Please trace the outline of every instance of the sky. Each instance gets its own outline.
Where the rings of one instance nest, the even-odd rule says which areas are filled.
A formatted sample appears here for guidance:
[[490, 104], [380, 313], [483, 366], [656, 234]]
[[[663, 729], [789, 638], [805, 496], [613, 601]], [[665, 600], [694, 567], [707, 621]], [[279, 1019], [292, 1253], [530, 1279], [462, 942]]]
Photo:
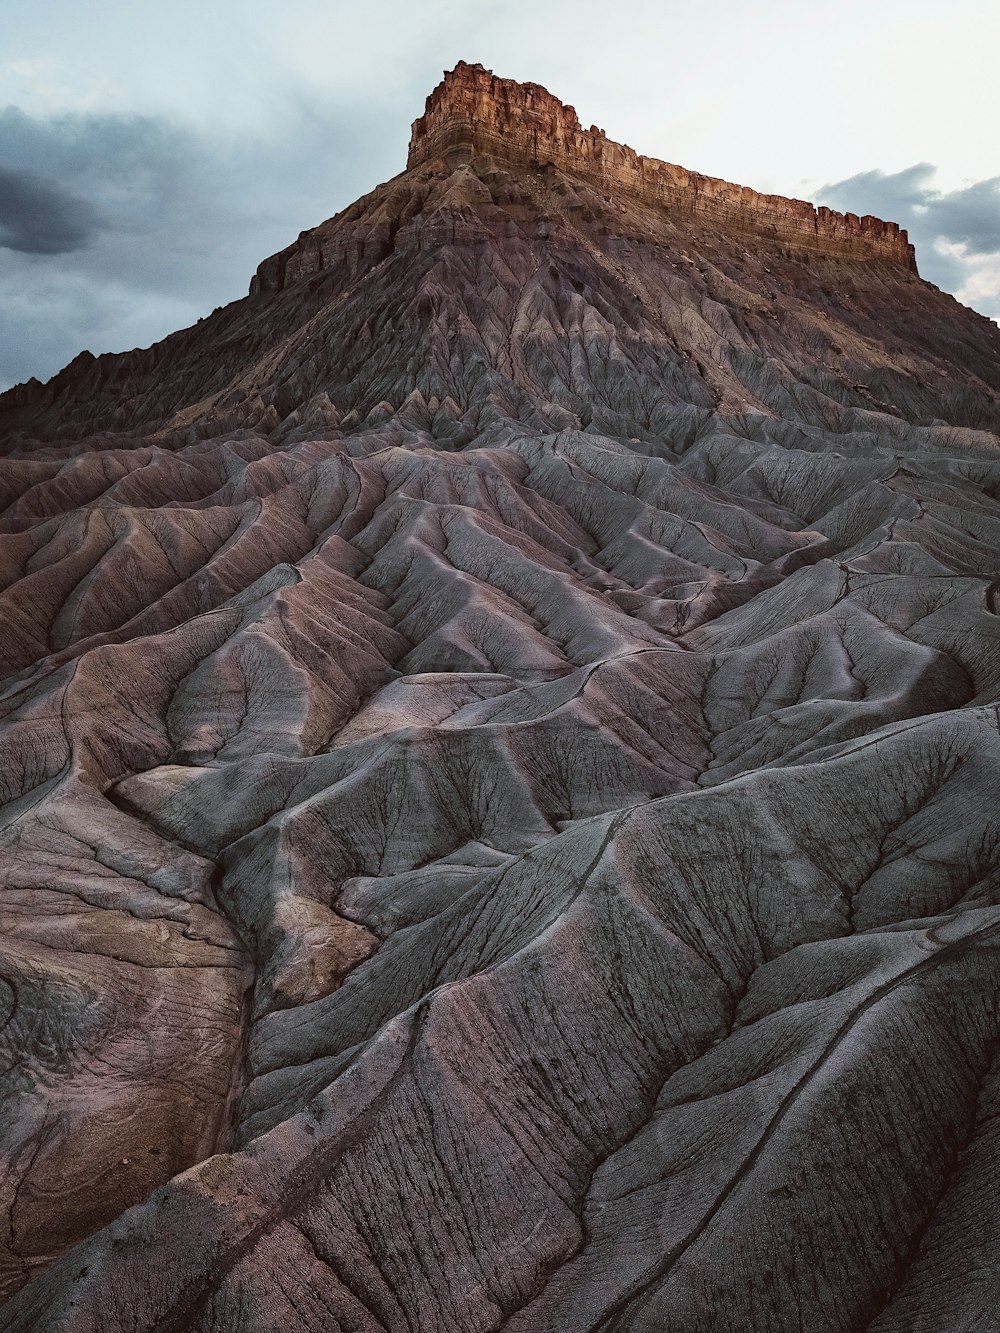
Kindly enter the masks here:
[[800, 0], [574, 0], [347, 4], [337, 0], [65, 0], [0, 0], [0, 389], [35, 375], [44, 381], [85, 348], [96, 354], [145, 345], [243, 295], [259, 261], [404, 168], [410, 125], [445, 68], [476, 60], [504, 76], [541, 83], [613, 138], [651, 156], [764, 190], [892, 219], [910, 230], [922, 276], [1000, 321], [1000, 99], [1000, 1], [842, 0], [836, 7], [803, 5]]

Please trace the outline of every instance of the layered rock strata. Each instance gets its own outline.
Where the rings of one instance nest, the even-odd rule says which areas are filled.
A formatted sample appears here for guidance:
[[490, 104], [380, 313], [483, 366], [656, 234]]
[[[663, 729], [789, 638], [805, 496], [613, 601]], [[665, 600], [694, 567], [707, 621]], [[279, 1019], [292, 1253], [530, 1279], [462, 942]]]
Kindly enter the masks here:
[[465, 150], [422, 160], [263, 264], [255, 293], [143, 352], [78, 358], [57, 377], [0, 396], [0, 1330], [4, 1333], [457, 1333], [928, 1333], [992, 1328], [997, 1304], [1000, 946], [1000, 330], [897, 264], [683, 216], [569, 164], [546, 169]]
[[625, 191], [681, 217], [697, 217], [736, 231], [759, 233], [791, 244], [835, 253], [854, 254], [915, 269], [915, 252], [903, 228], [870, 215], [844, 214], [800, 200], [766, 194], [637, 154], [632, 148], [608, 139], [596, 125], [585, 131], [573, 107], [564, 104], [539, 85], [499, 78], [481, 65], [458, 64], [428, 97], [424, 115], [413, 123], [408, 158], [408, 169], [437, 158], [460, 160], [477, 153], [511, 164], [560, 167], [591, 178], [617, 193]]

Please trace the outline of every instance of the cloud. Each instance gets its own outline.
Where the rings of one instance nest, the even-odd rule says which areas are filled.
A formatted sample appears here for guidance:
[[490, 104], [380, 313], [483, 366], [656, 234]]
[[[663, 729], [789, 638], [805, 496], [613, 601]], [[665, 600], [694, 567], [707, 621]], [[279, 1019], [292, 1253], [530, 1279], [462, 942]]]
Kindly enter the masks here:
[[970, 253], [980, 255], [1000, 253], [1000, 177], [994, 177], [950, 194], [938, 195], [928, 203], [928, 209], [941, 237], [953, 242], [963, 243]]
[[0, 390], [32, 376], [46, 380], [85, 348], [97, 353], [148, 344], [245, 293], [256, 264], [399, 169], [404, 148], [384, 126], [334, 105], [306, 104], [292, 92], [274, 114], [267, 132], [200, 131], [160, 116], [77, 112], [37, 118], [11, 106], [0, 113]]
[[1000, 177], [992, 177], [949, 192], [938, 189], [934, 183], [936, 167], [924, 161], [898, 172], [868, 171], [823, 187], [819, 194], [821, 202], [846, 212], [869, 213], [904, 225], [916, 247], [920, 274], [981, 312], [1000, 322]]
[[0, 248], [39, 254], [61, 254], [81, 248], [87, 242], [92, 223], [91, 211], [87, 205], [71, 194], [47, 183], [31, 173], [0, 168]]

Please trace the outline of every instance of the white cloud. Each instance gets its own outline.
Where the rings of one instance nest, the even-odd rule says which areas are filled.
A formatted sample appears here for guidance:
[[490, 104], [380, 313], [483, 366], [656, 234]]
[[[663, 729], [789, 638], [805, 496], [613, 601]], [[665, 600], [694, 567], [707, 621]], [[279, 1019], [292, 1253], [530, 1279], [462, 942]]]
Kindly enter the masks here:
[[966, 276], [961, 286], [954, 293], [958, 300], [1000, 323], [1000, 253], [981, 255], [969, 251], [967, 245], [938, 240], [935, 249], [963, 266]]

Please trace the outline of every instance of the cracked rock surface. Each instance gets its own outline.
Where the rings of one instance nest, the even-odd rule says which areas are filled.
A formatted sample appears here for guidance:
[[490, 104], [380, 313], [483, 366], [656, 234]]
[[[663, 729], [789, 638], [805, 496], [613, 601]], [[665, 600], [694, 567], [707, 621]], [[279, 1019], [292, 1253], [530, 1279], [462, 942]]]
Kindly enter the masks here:
[[0, 1329], [5, 1333], [622, 1333], [984, 1333], [997, 1327], [1000, 1204], [1000, 329], [918, 278], [903, 234], [870, 218], [803, 235], [806, 206], [788, 200], [788, 226], [702, 176], [691, 211], [630, 186], [631, 158], [541, 91], [461, 65], [429, 102], [409, 169], [261, 265], [250, 296], [145, 351], [77, 360], [52, 381], [0, 395]]

